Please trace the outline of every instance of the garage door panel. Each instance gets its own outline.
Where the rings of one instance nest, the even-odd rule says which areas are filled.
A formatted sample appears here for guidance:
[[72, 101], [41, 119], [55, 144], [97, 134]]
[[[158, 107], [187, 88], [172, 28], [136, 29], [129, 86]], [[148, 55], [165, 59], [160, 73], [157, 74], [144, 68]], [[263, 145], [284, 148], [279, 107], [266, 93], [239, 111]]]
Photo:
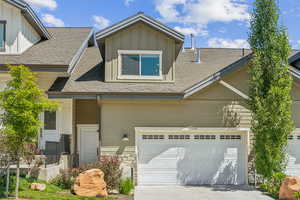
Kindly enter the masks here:
[[221, 135], [216, 135], [210, 139], [201, 140], [191, 135], [189, 139], [175, 140], [168, 140], [166, 135], [163, 140], [157, 141], [146, 141], [140, 138], [138, 146], [138, 182], [140, 185], [163, 184], [195, 185], [210, 184], [246, 184], [245, 173], [245, 146], [243, 146], [242, 138], [238, 139], [220, 139]]
[[300, 135], [295, 135], [289, 140], [288, 149], [288, 161], [287, 166], [286, 173], [291, 176], [296, 176], [300, 177]]

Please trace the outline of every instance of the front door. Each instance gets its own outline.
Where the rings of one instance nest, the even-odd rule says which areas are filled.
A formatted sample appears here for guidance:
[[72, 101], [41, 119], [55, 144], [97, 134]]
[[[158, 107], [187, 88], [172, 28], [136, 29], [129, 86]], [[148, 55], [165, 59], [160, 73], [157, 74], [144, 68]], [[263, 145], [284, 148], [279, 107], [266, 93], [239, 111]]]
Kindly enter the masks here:
[[98, 129], [99, 129], [98, 125], [78, 125], [78, 140], [79, 158], [79, 162], [80, 164], [91, 163], [97, 161], [98, 157], [99, 139], [99, 134]]

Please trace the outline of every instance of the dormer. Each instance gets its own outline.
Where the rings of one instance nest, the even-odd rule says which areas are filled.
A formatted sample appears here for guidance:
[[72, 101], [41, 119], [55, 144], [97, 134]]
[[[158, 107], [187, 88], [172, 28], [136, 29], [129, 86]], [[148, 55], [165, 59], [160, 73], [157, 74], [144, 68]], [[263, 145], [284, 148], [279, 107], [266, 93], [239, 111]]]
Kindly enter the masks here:
[[27, 3], [22, 0], [0, 0], [0, 54], [21, 54], [39, 41], [47, 39], [51, 37], [47, 30], [43, 25], [39, 19], [34, 12]]
[[175, 82], [175, 62], [182, 46], [184, 41], [184, 35], [154, 19], [142, 13], [139, 13], [109, 27], [97, 33], [96, 37], [103, 57], [105, 62], [105, 81], [108, 82]]

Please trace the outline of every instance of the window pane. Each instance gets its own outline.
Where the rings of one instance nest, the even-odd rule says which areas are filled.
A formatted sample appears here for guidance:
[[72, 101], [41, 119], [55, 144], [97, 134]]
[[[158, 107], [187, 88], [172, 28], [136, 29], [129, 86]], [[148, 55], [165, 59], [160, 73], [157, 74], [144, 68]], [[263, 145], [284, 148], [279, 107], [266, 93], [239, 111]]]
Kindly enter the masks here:
[[1, 24], [0, 22], [0, 48], [4, 48], [4, 30], [5, 32], [4, 28], [4, 24]]
[[141, 58], [141, 75], [146, 76], [159, 76], [160, 74], [160, 56], [158, 55], [142, 55]]
[[122, 75], [140, 75], [139, 70], [139, 55], [129, 55], [125, 54], [123, 55], [122, 56]]
[[46, 111], [44, 114], [44, 129], [47, 130], [56, 130], [56, 112], [50, 112]]

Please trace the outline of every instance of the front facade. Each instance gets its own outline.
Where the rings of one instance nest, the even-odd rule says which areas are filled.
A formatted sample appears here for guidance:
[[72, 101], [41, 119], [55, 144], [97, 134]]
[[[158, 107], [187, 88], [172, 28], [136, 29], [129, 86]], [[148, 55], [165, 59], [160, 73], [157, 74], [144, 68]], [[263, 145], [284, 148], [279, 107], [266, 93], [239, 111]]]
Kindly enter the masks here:
[[[19, 55], [14, 55], [10, 52], [9, 41], [0, 38], [0, 42], [5, 48], [0, 56], [1, 81], [0, 90], [9, 78], [4, 64], [25, 64], [37, 73], [40, 85], [47, 96], [60, 102], [60, 109], [55, 113], [44, 113], [41, 117], [45, 123], [41, 129], [40, 148], [47, 150], [47, 143], [60, 141], [63, 135], [69, 135], [71, 146], [71, 153], [74, 158], [74, 166], [96, 161], [99, 157], [108, 155], [119, 156], [126, 176], [132, 176], [138, 185], [162, 185], [243, 184], [247, 184], [253, 181], [253, 171], [251, 163], [251, 151], [252, 135], [250, 131], [251, 114], [246, 103], [248, 92], [248, 62], [251, 56], [251, 51], [243, 49], [183, 49], [184, 35], [142, 13], [141, 12], [95, 34], [90, 28], [43, 28], [41, 24], [29, 24], [31, 17], [27, 14], [25, 19], [32, 28], [33, 33], [28, 35], [37, 35], [31, 40], [30, 47], [20, 47]], [[293, 118], [295, 125], [295, 130], [289, 141], [289, 159], [287, 174], [300, 176], [299, 152], [300, 136], [300, 52], [293, 51], [290, 58], [290, 71], [294, 79], [292, 94], [293, 100]], [[8, 29], [11, 23], [9, 18], [0, 15], [0, 19], [7, 28], [1, 30], [6, 37], [12, 37]], [[2, 4], [13, 9], [23, 9], [12, 5], [10, 1], [1, 0]], [[46, 57], [41, 55], [52, 55]]]

